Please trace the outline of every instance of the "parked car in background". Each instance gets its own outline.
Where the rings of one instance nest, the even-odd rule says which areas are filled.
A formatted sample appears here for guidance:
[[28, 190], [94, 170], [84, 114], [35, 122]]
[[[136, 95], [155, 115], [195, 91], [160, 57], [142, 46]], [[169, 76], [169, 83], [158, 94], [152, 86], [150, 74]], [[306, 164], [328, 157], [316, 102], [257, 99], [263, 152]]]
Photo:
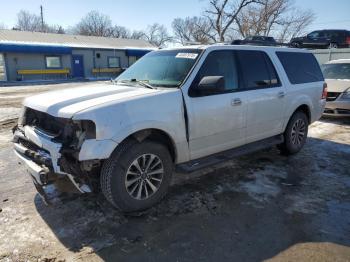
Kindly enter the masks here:
[[292, 38], [290, 42], [290, 47], [300, 48], [304, 48], [302, 47], [309, 48], [346, 48], [350, 46], [350, 31], [346, 30], [318, 30], [314, 31], [303, 37]]
[[328, 62], [321, 66], [324, 77], [328, 86], [328, 90], [326, 106], [324, 113], [325, 115], [346, 116], [350, 116], [350, 59], [340, 59]]
[[235, 45], [249, 45], [266, 46], [277, 46], [278, 44], [274, 38], [273, 37], [265, 36], [249, 36], [242, 40], [236, 40], [232, 41], [232, 44]]
[[313, 54], [308, 51], [285, 48], [221, 45], [211, 45], [158, 50], [148, 53], [124, 72], [114, 81], [103, 86], [84, 87], [41, 94], [24, 100], [24, 108], [14, 133], [15, 153], [27, 169], [40, 194], [45, 197], [44, 187], [61, 177], [68, 177], [80, 192], [90, 192], [94, 185], [93, 181], [100, 181], [97, 185], [111, 204], [124, 211], [133, 211], [149, 208], [163, 198], [169, 186], [174, 168], [181, 172], [191, 172], [246, 153], [277, 145], [284, 154], [294, 154], [301, 150], [307, 139], [308, 125], [320, 118], [324, 110], [326, 94], [322, 72]]

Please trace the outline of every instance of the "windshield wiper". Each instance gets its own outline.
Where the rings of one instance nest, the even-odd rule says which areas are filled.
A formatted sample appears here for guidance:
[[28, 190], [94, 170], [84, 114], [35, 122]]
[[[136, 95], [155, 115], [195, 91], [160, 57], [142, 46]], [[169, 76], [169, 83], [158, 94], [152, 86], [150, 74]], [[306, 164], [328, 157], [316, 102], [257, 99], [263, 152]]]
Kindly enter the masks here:
[[139, 80], [135, 79], [132, 79], [128, 80], [121, 80], [117, 82], [125, 83], [127, 82], [136, 83], [144, 87], [151, 89], [156, 89], [155, 87], [145, 82], [147, 80]]

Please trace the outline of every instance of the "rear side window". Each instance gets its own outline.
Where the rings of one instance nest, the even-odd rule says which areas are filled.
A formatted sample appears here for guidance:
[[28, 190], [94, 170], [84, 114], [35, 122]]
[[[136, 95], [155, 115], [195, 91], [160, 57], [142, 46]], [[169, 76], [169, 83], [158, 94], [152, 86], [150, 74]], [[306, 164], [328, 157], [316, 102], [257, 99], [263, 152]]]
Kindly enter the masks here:
[[293, 84], [298, 84], [314, 82], [324, 81], [324, 79], [319, 65], [313, 54], [309, 53], [285, 52], [276, 52], [277, 55], [282, 64], [290, 82]]
[[272, 87], [281, 85], [279, 80], [275, 69], [270, 59], [264, 52], [260, 51], [240, 50], [237, 54], [242, 72], [243, 76], [244, 88], [247, 89], [256, 89]]

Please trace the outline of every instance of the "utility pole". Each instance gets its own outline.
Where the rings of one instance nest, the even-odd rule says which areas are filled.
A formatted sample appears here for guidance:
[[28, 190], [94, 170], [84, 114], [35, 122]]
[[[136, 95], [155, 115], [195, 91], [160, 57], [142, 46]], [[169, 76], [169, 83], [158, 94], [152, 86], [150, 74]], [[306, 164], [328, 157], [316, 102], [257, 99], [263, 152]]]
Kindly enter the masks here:
[[43, 9], [42, 5], [40, 5], [41, 17], [41, 31], [44, 32], [44, 22]]

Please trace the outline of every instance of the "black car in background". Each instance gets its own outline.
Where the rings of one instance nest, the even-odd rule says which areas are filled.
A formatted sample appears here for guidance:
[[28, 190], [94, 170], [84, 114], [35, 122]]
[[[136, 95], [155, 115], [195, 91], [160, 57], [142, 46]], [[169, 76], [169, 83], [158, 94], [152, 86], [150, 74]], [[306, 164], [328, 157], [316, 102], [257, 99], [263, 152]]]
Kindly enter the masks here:
[[339, 48], [343, 47], [346, 48], [350, 47], [350, 31], [346, 30], [318, 30], [314, 31], [303, 37], [292, 38], [290, 42], [290, 47], [303, 48]]
[[250, 45], [267, 46], [277, 46], [278, 44], [274, 38], [273, 37], [265, 36], [249, 36], [242, 40], [233, 40], [231, 44], [236, 45]]

